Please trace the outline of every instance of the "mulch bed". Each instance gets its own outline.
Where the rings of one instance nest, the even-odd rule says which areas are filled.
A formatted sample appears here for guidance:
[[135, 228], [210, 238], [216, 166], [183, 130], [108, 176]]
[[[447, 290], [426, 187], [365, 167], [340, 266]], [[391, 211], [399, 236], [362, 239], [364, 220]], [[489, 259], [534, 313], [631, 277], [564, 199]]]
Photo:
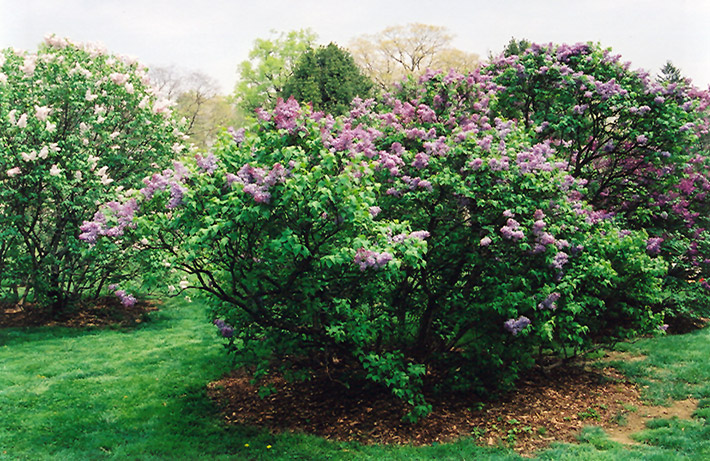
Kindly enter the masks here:
[[482, 403], [473, 396], [459, 395], [447, 398], [427, 397], [434, 408], [433, 413], [415, 426], [400, 421], [406, 411], [404, 406], [394, 401], [388, 392], [365, 386], [347, 389], [324, 376], [314, 376], [309, 382], [289, 383], [280, 378], [271, 378], [267, 383], [278, 392], [265, 398], [258, 397], [258, 387], [250, 384], [250, 377], [239, 370], [208, 386], [208, 393], [220, 408], [226, 423], [265, 427], [274, 432], [292, 431], [309, 433], [330, 439], [375, 444], [407, 444], [420, 445], [447, 442], [466, 436], [475, 436], [480, 444], [513, 446], [518, 453], [527, 454], [547, 446], [553, 441], [574, 441], [582, 426], [618, 427], [618, 416], [625, 412], [623, 404], [641, 406], [638, 389], [612, 368], [592, 369], [577, 365], [556, 368], [547, 373], [533, 372], [519, 382], [518, 388], [498, 401]]
[[116, 297], [99, 298], [99, 300], [89, 305], [82, 305], [58, 317], [50, 316], [46, 311], [38, 309], [31, 305], [19, 306], [12, 304], [0, 303], [0, 328], [48, 326], [63, 326], [76, 328], [114, 326], [132, 326], [147, 320], [147, 314], [158, 309], [155, 302], [136, 302], [133, 306], [123, 306]]

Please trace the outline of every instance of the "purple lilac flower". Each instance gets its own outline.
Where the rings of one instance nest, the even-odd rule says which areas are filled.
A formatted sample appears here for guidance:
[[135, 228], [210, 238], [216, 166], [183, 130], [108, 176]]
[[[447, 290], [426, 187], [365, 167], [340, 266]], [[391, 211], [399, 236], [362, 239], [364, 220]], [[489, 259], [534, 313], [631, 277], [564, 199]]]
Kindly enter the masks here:
[[187, 190], [183, 187], [177, 183], [171, 183], [171, 196], [170, 200], [166, 206], [169, 209], [173, 209], [179, 206], [183, 203], [183, 199], [184, 195]]
[[382, 211], [380, 207], [378, 206], [373, 206], [369, 208], [369, 213], [374, 217], [376, 216]]
[[568, 261], [569, 257], [567, 253], [561, 252], [559, 252], [554, 256], [552, 264], [551, 262], [551, 267], [560, 271], [563, 267]]
[[416, 112], [420, 120], [425, 123], [432, 123], [436, 122], [436, 113], [428, 105], [420, 104], [417, 108]]
[[663, 238], [657, 237], [652, 237], [647, 240], [647, 245], [646, 249], [649, 254], [656, 255], [660, 253], [661, 249], [661, 244], [664, 240]]
[[227, 338], [231, 338], [234, 333], [234, 328], [223, 320], [221, 319], [214, 319], [213, 323], [220, 331], [221, 336]]
[[477, 141], [478, 146], [483, 150], [485, 151], [489, 151], [490, 150], [493, 139], [492, 135], [488, 135], [481, 139], [481, 140]]
[[531, 320], [524, 316], [520, 316], [519, 318], [515, 319], [510, 319], [504, 322], [504, 328], [510, 332], [513, 336], [517, 336], [524, 328], [531, 324]]
[[219, 160], [215, 157], [213, 153], [209, 153], [206, 158], [200, 154], [196, 154], [195, 157], [197, 165], [202, 171], [208, 174], [212, 173], [216, 170], [217, 166], [217, 161]]
[[412, 166], [418, 169], [426, 168], [428, 166], [429, 160], [429, 156], [427, 153], [421, 152], [417, 153], [412, 164]]
[[492, 239], [491, 238], [486, 236], [480, 240], [480, 246], [482, 247], [486, 247], [488, 246], [492, 243]]
[[476, 171], [481, 168], [481, 167], [483, 164], [483, 160], [480, 158], [475, 158], [469, 163], [469, 167], [473, 170]]
[[408, 238], [413, 239], [417, 239], [424, 240], [430, 236], [430, 232], [423, 230], [418, 230], [420, 231], [415, 231], [409, 234]]
[[517, 241], [524, 238], [524, 233], [520, 229], [520, 224], [510, 217], [507, 221], [506, 225], [501, 228], [500, 231], [504, 238]]
[[129, 294], [124, 290], [118, 290], [114, 292], [124, 306], [130, 307], [134, 305], [136, 301], [136, 298], [130, 294]]
[[376, 252], [371, 250], [367, 250], [359, 247], [354, 258], [354, 262], [359, 266], [362, 272], [368, 268], [381, 269], [391, 261], [393, 257], [389, 252]]
[[647, 143], [648, 139], [645, 135], [640, 135], [636, 137], [636, 142], [643, 145]]
[[669, 325], [667, 324], [662, 324], [664, 325], [659, 325], [659, 330], [666, 332], [669, 327]]
[[232, 138], [237, 145], [239, 145], [244, 141], [245, 137], [245, 129], [241, 128], [237, 130], [230, 126], [227, 131], [232, 137]]
[[554, 292], [547, 296], [542, 302], [538, 304], [538, 309], [546, 309], [555, 310], [557, 307], [555, 303], [561, 297], [560, 293]]
[[273, 119], [278, 129], [283, 129], [288, 130], [291, 134], [295, 131], [297, 123], [297, 119], [300, 114], [300, 105], [292, 95], [285, 101], [281, 98], [279, 98], [273, 112], [274, 114]]

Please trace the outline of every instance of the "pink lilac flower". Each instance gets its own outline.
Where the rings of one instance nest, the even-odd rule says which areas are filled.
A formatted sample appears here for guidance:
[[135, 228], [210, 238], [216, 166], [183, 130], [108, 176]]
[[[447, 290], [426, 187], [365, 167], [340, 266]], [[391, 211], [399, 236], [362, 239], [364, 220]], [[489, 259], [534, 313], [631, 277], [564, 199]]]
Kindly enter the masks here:
[[368, 268], [380, 269], [387, 265], [394, 257], [388, 252], [376, 252], [371, 250], [367, 250], [359, 247], [354, 258], [354, 262], [359, 266], [362, 272]]
[[524, 238], [524, 233], [520, 229], [520, 224], [510, 217], [507, 221], [506, 225], [501, 228], [500, 231], [504, 238], [517, 241]]
[[492, 242], [492, 239], [489, 237], [485, 237], [480, 240], [480, 246], [485, 247], [489, 246]]

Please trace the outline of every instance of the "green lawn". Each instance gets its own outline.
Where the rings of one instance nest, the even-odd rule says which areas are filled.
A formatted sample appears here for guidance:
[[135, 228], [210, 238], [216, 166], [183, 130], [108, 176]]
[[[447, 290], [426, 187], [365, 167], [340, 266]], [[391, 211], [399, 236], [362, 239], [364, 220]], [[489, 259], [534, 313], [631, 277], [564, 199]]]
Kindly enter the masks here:
[[[254, 428], [224, 427], [206, 395], [205, 385], [226, 371], [229, 363], [204, 312], [197, 303], [172, 302], [152, 316], [153, 320], [134, 329], [73, 330], [64, 328], [0, 329], [0, 460], [181, 459], [482, 459], [521, 459], [510, 450], [477, 447], [471, 438], [451, 444], [426, 447], [363, 446], [352, 443], [336, 443], [305, 435], [273, 435]], [[667, 396], [681, 399], [691, 394], [701, 399], [710, 399], [710, 333], [706, 330], [687, 335], [642, 341], [626, 347], [649, 356], [646, 361], [629, 364], [626, 371], [648, 385], [648, 398], [662, 400]], [[698, 417], [692, 421], [656, 420], [652, 428], [637, 436], [648, 445], [630, 450], [608, 440], [601, 430], [591, 428], [582, 433], [580, 445], [557, 445], [540, 455], [540, 459], [710, 459], [710, 430], [704, 418], [710, 417], [710, 400], [702, 400]]]

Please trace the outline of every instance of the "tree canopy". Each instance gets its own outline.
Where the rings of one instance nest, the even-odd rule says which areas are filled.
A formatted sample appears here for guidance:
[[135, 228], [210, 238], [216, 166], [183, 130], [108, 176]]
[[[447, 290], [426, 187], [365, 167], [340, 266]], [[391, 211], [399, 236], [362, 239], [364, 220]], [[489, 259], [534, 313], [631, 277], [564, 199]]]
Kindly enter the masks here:
[[345, 50], [332, 43], [328, 45], [306, 51], [299, 59], [292, 74], [285, 83], [282, 95], [284, 99], [293, 96], [300, 101], [312, 104], [314, 110], [318, 110], [333, 114], [342, 114], [349, 110], [351, 101], [356, 97], [367, 98], [373, 87], [372, 81], [367, 77], [363, 75], [350, 54]]
[[241, 63], [238, 68], [239, 78], [235, 90], [235, 99], [239, 107], [247, 114], [252, 114], [258, 107], [274, 107], [278, 98], [281, 94], [285, 83], [291, 75], [296, 63], [303, 53], [314, 46], [317, 36], [311, 29], [302, 29], [293, 31], [280, 33], [272, 32], [273, 37], [268, 39], [257, 39], [249, 55], [249, 59]]
[[445, 27], [416, 23], [389, 27], [373, 35], [362, 35], [353, 40], [348, 47], [357, 63], [372, 80], [383, 89], [387, 90], [392, 84], [400, 81], [407, 75], [419, 76], [429, 69], [447, 71], [452, 68], [461, 72], [471, 71], [478, 63], [478, 55], [456, 49], [451, 46], [452, 36]]

